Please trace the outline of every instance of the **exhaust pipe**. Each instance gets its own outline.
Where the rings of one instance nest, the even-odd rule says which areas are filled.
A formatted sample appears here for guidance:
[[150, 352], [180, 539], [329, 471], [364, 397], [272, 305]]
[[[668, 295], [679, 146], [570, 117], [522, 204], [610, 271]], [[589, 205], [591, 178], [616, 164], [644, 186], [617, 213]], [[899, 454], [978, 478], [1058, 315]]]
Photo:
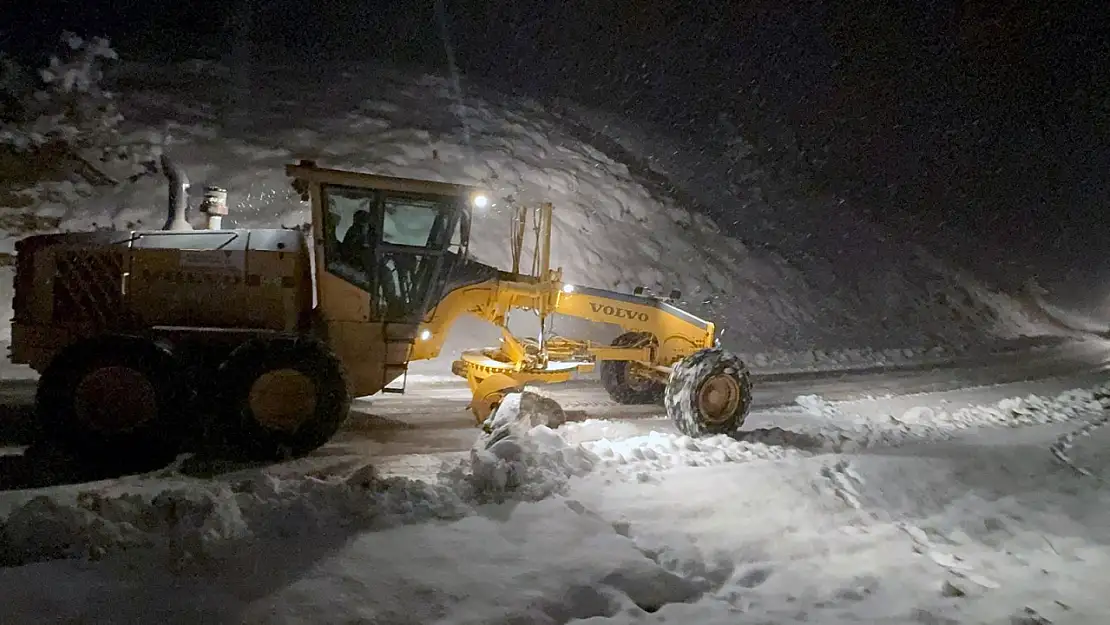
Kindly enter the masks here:
[[160, 159], [163, 170], [168, 182], [168, 214], [163, 230], [174, 231], [190, 231], [194, 229], [187, 220], [188, 214], [188, 208], [187, 192], [190, 185], [189, 180], [185, 172], [163, 152]]
[[207, 228], [210, 230], [218, 230], [222, 228], [222, 218], [229, 214], [227, 203], [227, 191], [221, 188], [212, 186], [207, 186], [205, 190], [204, 198], [199, 208], [200, 212], [208, 215], [208, 221]]

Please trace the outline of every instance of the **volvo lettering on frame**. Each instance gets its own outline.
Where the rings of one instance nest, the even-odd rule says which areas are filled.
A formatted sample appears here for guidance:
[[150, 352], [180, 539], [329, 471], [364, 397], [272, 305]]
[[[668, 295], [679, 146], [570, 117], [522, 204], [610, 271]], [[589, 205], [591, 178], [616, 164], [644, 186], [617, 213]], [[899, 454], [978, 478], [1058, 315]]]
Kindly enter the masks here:
[[591, 302], [590, 305], [593, 312], [619, 319], [626, 319], [647, 322], [650, 316], [646, 313], [631, 309], [605, 304]]

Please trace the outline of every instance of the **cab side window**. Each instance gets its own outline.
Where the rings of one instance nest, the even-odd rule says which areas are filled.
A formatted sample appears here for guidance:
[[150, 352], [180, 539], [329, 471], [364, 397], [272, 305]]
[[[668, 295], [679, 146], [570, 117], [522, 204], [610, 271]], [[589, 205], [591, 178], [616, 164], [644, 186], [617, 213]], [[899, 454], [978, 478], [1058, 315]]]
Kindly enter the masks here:
[[373, 254], [376, 239], [373, 215], [376, 213], [377, 193], [372, 190], [330, 186], [325, 189], [325, 251], [327, 271], [336, 275], [368, 291], [372, 288], [374, 259]]

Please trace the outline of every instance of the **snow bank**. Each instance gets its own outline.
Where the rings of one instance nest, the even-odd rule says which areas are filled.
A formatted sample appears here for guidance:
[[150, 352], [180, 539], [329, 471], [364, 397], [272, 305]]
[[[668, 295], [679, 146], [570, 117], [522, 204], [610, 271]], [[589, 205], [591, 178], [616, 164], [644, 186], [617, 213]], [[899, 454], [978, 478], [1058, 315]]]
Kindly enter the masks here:
[[377, 478], [369, 464], [347, 476], [329, 479], [305, 478], [280, 479], [266, 475], [232, 484], [181, 479], [169, 487], [153, 482], [130, 492], [111, 494], [94, 491], [81, 492], [73, 502], [46, 494], [36, 496], [12, 511], [0, 527], [0, 562], [7, 566], [60, 558], [98, 559], [123, 553], [143, 553], [175, 568], [210, 564], [241, 544], [264, 539], [299, 536], [343, 528], [373, 529], [432, 519], [459, 518], [471, 510], [449, 489], [401, 478]]
[[[733, 435], [692, 439], [670, 431], [653, 431], [645, 435], [584, 440], [579, 444], [597, 458], [594, 462], [598, 467], [615, 470], [645, 479], [662, 470], [685, 466], [707, 466], [764, 460], [779, 460], [831, 453], [847, 453], [927, 442], [947, 441], [968, 432], [993, 428], [1015, 428], [1038, 425], [1095, 422], [1064, 439], [1054, 452], [1062, 456], [1074, 438], [1088, 434], [1089, 428], [1101, 425], [1100, 418], [1110, 406], [1110, 384], [1088, 389], [1073, 389], [1050, 397], [1035, 395], [1007, 398], [993, 404], [971, 406], [951, 411], [922, 406], [912, 408], [901, 414], [867, 415], [847, 412], [840, 406], [815, 395], [799, 396], [795, 401], [807, 415], [817, 418], [817, 423], [785, 429], [778, 427], [747, 429]], [[604, 422], [590, 420], [566, 424], [558, 430], [564, 440], [585, 439], [600, 429]]]
[[951, 412], [926, 406], [913, 407], [900, 415], [875, 416], [846, 413], [837, 405], [815, 395], [799, 396], [795, 401], [809, 415], [822, 418], [823, 424], [815, 434], [827, 442], [828, 450], [851, 451], [876, 446], [892, 446], [911, 442], [949, 440], [961, 432], [976, 428], [999, 427], [1011, 428], [1095, 419], [1110, 407], [1110, 384], [1093, 388], [1068, 390], [1052, 397], [1032, 395], [1004, 399], [992, 405], [966, 407]]
[[[320, 75], [320, 68], [255, 67], [243, 83], [225, 80], [227, 69], [204, 62], [171, 68], [129, 65], [116, 76], [119, 107], [128, 121], [129, 140], [148, 135], [167, 150], [189, 171], [196, 194], [208, 183], [228, 188], [233, 221], [241, 225], [296, 226], [308, 219], [282, 172], [282, 166], [298, 158], [316, 158], [324, 165], [490, 186], [497, 201], [487, 213], [477, 217], [471, 249], [481, 260], [506, 267], [510, 261], [503, 228], [507, 202], [551, 200], [556, 206], [552, 262], [563, 267], [567, 281], [627, 291], [640, 284], [661, 293], [676, 287], [685, 294], [681, 305], [725, 327], [724, 343], [740, 352], [780, 351], [814, 355], [814, 347], [831, 353], [861, 346], [919, 352], [941, 346], [962, 351], [967, 345], [1053, 332], [1027, 319], [1016, 303], [921, 259], [890, 258], [869, 264], [882, 275], [847, 275], [839, 257], [816, 258], [806, 232], [790, 246], [766, 246], [755, 230], [745, 242], [724, 236], [718, 226], [637, 162], [639, 157], [572, 119], [531, 101], [506, 97], [486, 88], [472, 89], [460, 100], [445, 79], [370, 68], [347, 67], [337, 76]], [[149, 177], [112, 189], [94, 188], [84, 181], [63, 181], [23, 190], [18, 211], [33, 217], [36, 232], [49, 219], [64, 229], [151, 227], [161, 224], [165, 192], [161, 178]], [[28, 229], [8, 228], [7, 238], [0, 236], [2, 252]], [[785, 215], [771, 230], [784, 232], [796, 227], [794, 215]]]

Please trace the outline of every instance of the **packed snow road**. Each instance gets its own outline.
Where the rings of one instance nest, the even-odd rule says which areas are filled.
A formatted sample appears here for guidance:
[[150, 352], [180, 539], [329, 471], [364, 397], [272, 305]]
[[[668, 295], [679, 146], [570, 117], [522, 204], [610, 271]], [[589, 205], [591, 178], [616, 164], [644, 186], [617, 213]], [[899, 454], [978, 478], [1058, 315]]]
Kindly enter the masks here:
[[[752, 441], [779, 436], [777, 429], [809, 424], [812, 416], [796, 400], [801, 396], [818, 396], [825, 401], [851, 401], [856, 412], [905, 411], [915, 406], [915, 394], [945, 393], [938, 401], [974, 403], [1030, 393], [1050, 393], [1097, 384], [1110, 366], [1110, 341], [1090, 339], [1033, 351], [1022, 351], [927, 366], [834, 372], [818, 370], [755, 374], [755, 406], [740, 437]], [[444, 372], [450, 364], [441, 362], [414, 363], [405, 396], [385, 395], [355, 400], [348, 423], [332, 442], [309, 457], [272, 468], [286, 474], [335, 473], [371, 460], [384, 472], [427, 478], [435, 473], [442, 461], [463, 458], [479, 435], [467, 406], [469, 394], [460, 379]], [[34, 393], [33, 372], [8, 365], [0, 382], [0, 444], [9, 445], [0, 460], [0, 489], [15, 489], [109, 478], [104, 474], [91, 475], [59, 458], [19, 453], [27, 435]], [[568, 434], [575, 441], [638, 436], [656, 432], [675, 433], [659, 406], [627, 406], [614, 403], [594, 379], [537, 389], [557, 400], [574, 423]], [[212, 476], [235, 472], [235, 463], [194, 459], [186, 468], [194, 474]]]

